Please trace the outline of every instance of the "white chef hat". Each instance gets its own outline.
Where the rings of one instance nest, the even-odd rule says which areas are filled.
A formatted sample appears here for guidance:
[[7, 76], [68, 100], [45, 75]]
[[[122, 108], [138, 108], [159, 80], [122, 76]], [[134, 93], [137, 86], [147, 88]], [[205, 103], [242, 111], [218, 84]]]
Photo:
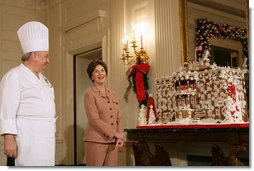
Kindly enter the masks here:
[[48, 51], [48, 28], [43, 24], [39, 22], [35, 21], [31, 21], [31, 22], [26, 23], [20, 27], [18, 31], [17, 32], [20, 42], [22, 49], [24, 53], [25, 54], [29, 52], [36, 51]]

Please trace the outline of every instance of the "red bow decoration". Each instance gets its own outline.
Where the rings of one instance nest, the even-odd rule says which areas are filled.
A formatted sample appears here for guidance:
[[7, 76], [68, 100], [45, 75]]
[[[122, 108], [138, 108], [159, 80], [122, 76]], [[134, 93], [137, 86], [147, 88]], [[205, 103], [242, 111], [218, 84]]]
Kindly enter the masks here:
[[135, 84], [134, 85], [134, 91], [136, 92], [138, 101], [140, 103], [145, 100], [147, 99], [145, 83], [144, 82], [144, 76], [148, 74], [150, 67], [148, 64], [149, 63], [140, 63], [133, 65], [127, 72], [127, 74], [128, 80], [130, 84], [126, 91], [125, 96], [126, 101], [128, 101], [128, 97], [127, 96], [129, 90], [131, 86], [131, 84], [130, 77], [134, 77]]

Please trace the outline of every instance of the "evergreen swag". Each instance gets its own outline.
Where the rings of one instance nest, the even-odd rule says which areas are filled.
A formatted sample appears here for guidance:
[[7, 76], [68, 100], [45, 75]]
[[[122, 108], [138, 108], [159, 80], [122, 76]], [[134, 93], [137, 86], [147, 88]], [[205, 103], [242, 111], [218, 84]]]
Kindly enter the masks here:
[[197, 51], [197, 59], [201, 58], [204, 50], [209, 49], [209, 40], [213, 37], [224, 39], [229, 39], [238, 41], [242, 41], [241, 42], [243, 49], [243, 57], [249, 58], [248, 57], [248, 48], [247, 31], [246, 29], [242, 29], [237, 27], [231, 26], [227, 24], [220, 24], [213, 22], [209, 21], [206, 19], [199, 19], [197, 20], [196, 37], [195, 39], [196, 43], [196, 47], [201, 46], [202, 46], [202, 50], [201, 51]]

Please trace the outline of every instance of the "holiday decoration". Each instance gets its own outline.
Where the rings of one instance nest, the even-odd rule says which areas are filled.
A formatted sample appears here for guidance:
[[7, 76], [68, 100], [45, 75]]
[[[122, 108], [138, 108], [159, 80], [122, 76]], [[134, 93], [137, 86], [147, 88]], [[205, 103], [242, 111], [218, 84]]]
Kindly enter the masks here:
[[210, 39], [214, 37], [224, 39], [229, 39], [239, 41], [241, 42], [243, 49], [243, 56], [244, 58], [248, 58], [248, 49], [247, 30], [243, 29], [226, 24], [220, 24], [213, 22], [209, 21], [206, 19], [199, 19], [197, 20], [196, 37], [195, 39], [196, 43], [196, 47], [199, 47], [199, 50], [197, 52], [197, 59], [201, 58], [204, 51], [205, 50], [209, 49], [209, 43]]
[[147, 121], [149, 121], [150, 115], [151, 106], [152, 106], [152, 110], [154, 111], [152, 111], [155, 118], [155, 120], [157, 120], [156, 113], [156, 108], [154, 100], [151, 93], [149, 93], [149, 96], [147, 102], [147, 114], [146, 118], [147, 116]]
[[187, 63], [176, 72], [169, 76], [156, 79], [157, 109], [157, 125], [163, 125], [182, 124], [186, 125], [195, 124], [233, 124], [231, 123], [242, 124], [249, 122], [248, 104], [246, 102], [247, 98], [246, 93], [245, 75], [248, 71], [245, 67], [245, 69], [225, 67], [220, 67], [215, 64], [211, 65], [209, 58], [209, 50], [206, 50], [199, 61]]
[[146, 114], [146, 109], [145, 105], [141, 105], [140, 110], [140, 112], [138, 116], [138, 124], [139, 126], [143, 126], [147, 125]]
[[155, 114], [153, 108], [155, 106], [151, 105], [149, 107], [149, 116], [148, 123], [149, 125], [154, 124], [156, 123], [156, 119]]
[[125, 94], [125, 98], [127, 101], [127, 95], [129, 90], [132, 85], [133, 87], [133, 89], [137, 96], [138, 101], [140, 107], [142, 104], [146, 106], [147, 104], [148, 93], [147, 92], [148, 88], [148, 84], [147, 75], [150, 69], [150, 67], [146, 60], [142, 60], [142, 56], [139, 58], [137, 58], [137, 62], [127, 71], [127, 77], [129, 82], [129, 86]]
[[132, 65], [127, 71], [126, 73], [129, 84], [129, 85], [126, 90], [124, 97], [126, 102], [128, 102], [128, 98], [129, 90], [130, 90], [132, 86], [135, 93], [136, 93], [140, 108], [142, 104], [146, 106], [147, 105], [147, 101], [148, 95], [147, 96], [148, 84], [147, 75], [150, 69], [148, 62], [149, 57], [143, 45], [143, 36], [144, 35], [140, 34], [140, 50], [138, 50], [138, 47], [137, 42], [135, 38], [135, 27], [133, 22], [132, 27], [132, 35], [133, 39], [130, 43], [134, 53], [130, 53], [129, 46], [128, 35], [127, 37], [126, 32], [125, 30], [124, 46], [121, 60], [122, 59], [125, 64]]

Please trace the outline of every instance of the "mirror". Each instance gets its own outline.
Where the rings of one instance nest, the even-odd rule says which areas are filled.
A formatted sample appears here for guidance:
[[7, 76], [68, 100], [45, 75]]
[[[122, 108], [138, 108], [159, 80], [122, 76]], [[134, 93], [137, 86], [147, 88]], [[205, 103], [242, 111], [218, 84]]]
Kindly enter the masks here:
[[[191, 60], [198, 60], [202, 56], [202, 52], [206, 49], [210, 49], [211, 59], [212, 62], [218, 62], [223, 66], [230, 66], [237, 67], [242, 65], [246, 56], [248, 59], [248, 34], [249, 24], [248, 20], [249, 6], [249, 0], [205, 0], [181, 0], [180, 3], [181, 29], [182, 61], [185, 62]], [[221, 62], [218, 61], [218, 55], [225, 60], [227, 60], [227, 63]]]

